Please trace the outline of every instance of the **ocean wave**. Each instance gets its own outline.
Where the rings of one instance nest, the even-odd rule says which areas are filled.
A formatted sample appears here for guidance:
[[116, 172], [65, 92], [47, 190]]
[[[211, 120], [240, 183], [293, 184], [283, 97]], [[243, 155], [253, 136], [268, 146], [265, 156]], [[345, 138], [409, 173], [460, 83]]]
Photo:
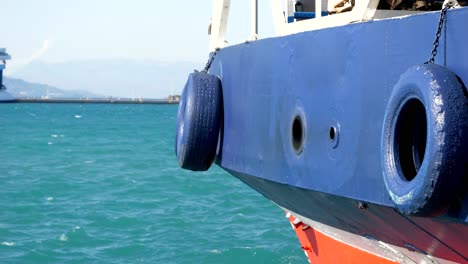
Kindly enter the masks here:
[[[13, 105], [23, 111], [14, 111], [6, 106], [4, 115], [9, 117], [4, 123], [0, 140], [5, 148], [0, 149], [2, 186], [0, 196], [4, 198], [0, 215], [0, 251], [0, 262], [25, 263], [179, 263], [306, 263], [303, 252], [282, 211], [248, 187], [215, 166], [207, 172], [194, 174], [179, 169], [173, 150], [173, 137], [177, 107], [134, 105], [124, 110], [118, 105], [35, 105]], [[38, 114], [36, 119], [25, 114], [25, 107]], [[76, 112], [83, 116], [83, 120], [75, 120]]]

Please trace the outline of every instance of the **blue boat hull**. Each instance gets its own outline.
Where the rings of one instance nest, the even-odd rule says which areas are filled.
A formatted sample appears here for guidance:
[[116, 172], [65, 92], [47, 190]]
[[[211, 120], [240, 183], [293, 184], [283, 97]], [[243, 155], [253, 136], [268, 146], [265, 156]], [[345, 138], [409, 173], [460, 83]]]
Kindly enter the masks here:
[[[468, 246], [465, 240], [468, 235], [468, 197], [465, 193], [459, 197], [459, 203], [451, 207], [445, 215], [435, 218], [423, 218], [403, 216], [396, 211], [384, 184], [381, 161], [381, 138], [386, 107], [394, 86], [405, 71], [412, 66], [421, 64], [429, 59], [439, 17], [438, 11], [407, 17], [352, 24], [344, 26], [255, 41], [225, 48], [219, 52], [209, 72], [221, 77], [224, 106], [224, 115], [222, 139], [216, 162], [220, 166], [281, 206], [319, 222], [351, 232], [403, 247], [411, 247], [442, 258], [460, 262], [468, 261]], [[468, 83], [468, 28], [468, 8], [460, 8], [448, 12], [446, 31], [442, 36], [436, 63], [444, 65], [460, 77], [464, 84]], [[296, 115], [303, 115], [306, 137], [301, 155], [297, 155], [291, 147], [291, 120]], [[336, 140], [331, 140], [330, 128], [337, 128]]]

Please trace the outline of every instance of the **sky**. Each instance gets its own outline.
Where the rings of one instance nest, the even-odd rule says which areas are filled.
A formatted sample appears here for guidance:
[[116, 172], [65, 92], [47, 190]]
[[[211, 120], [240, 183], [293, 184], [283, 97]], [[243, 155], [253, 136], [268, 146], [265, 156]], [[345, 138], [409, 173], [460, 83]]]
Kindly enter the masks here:
[[[120, 58], [165, 61], [178, 61], [205, 62], [208, 54], [208, 37], [207, 32], [212, 10], [212, 0], [85, 0], [75, 1], [53, 0], [1, 0], [2, 16], [0, 30], [0, 47], [5, 47], [12, 58], [5, 72], [8, 76], [8, 69], [15, 69], [37, 60], [51, 63], [93, 59], [116, 59]], [[232, 0], [226, 40], [231, 44], [247, 39], [250, 32], [250, 0]], [[259, 24], [260, 36], [273, 36], [270, 0], [259, 0], [260, 9], [265, 11], [260, 13]]]

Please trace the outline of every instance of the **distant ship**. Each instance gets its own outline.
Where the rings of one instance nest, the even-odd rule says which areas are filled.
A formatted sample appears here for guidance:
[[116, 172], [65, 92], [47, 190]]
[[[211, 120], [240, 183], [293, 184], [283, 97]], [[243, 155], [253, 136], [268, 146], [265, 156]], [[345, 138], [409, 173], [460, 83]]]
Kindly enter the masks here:
[[7, 60], [11, 59], [10, 55], [6, 53], [6, 49], [4, 48], [0, 48], [0, 102], [10, 102], [14, 101], [14, 98], [7, 92], [7, 88], [4, 86], [3, 81], [3, 70], [5, 69]]
[[178, 113], [175, 150], [180, 167], [197, 171], [207, 170], [213, 162], [283, 208], [309, 261], [315, 263], [468, 263], [468, 88], [468, 12], [467, 1], [363, 0], [271, 1], [277, 36], [260, 40], [257, 32], [257, 0], [252, 1], [252, 35], [243, 43], [226, 47], [225, 37], [230, 4], [230, 0], [214, 0], [209, 59], [204, 70], [190, 74], [182, 94]]

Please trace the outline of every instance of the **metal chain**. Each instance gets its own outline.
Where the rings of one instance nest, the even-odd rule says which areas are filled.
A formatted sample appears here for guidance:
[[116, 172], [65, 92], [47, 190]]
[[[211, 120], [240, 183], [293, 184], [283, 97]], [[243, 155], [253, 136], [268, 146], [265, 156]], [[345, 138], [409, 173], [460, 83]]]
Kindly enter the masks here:
[[437, 56], [437, 51], [439, 44], [439, 42], [443, 26], [446, 19], [446, 14], [448, 9], [452, 8], [455, 4], [450, 1], [447, 1], [446, 5], [444, 2], [444, 5], [441, 11], [439, 22], [437, 30], [435, 39], [433, 43], [433, 47], [431, 53], [431, 58], [424, 64], [433, 64], [435, 60], [436, 54]]
[[221, 48], [216, 48], [212, 55], [207, 62], [202, 72], [207, 73], [209, 70], [217, 54], [220, 49]]

